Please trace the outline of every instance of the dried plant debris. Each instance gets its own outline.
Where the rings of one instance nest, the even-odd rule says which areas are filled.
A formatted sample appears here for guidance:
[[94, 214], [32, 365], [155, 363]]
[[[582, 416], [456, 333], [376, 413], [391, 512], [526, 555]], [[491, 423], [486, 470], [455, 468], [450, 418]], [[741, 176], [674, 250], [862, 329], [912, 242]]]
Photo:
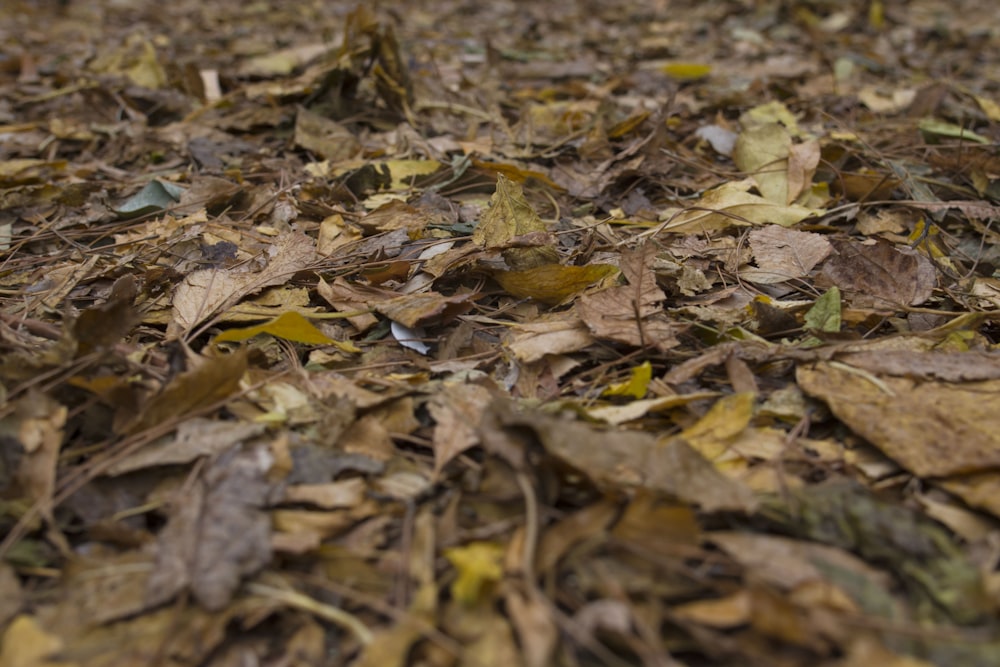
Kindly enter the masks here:
[[459, 665], [722, 667], [984, 666], [1000, 665], [1000, 423], [1000, 234], [1000, 35], [990, 3], [937, 0], [501, 3], [442, 0], [412, 3], [10, 0], [0, 4], [0, 667], [257, 664], [452, 667]]

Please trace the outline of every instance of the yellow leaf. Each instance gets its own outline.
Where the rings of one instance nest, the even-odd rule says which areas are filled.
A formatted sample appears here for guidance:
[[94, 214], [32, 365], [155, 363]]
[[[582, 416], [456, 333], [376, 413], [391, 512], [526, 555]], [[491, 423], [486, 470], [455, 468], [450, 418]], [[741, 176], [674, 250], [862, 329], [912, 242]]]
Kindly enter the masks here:
[[405, 190], [411, 187], [415, 178], [432, 174], [441, 169], [441, 163], [436, 160], [410, 159], [396, 159], [383, 162], [388, 168], [392, 178], [390, 190]]
[[752, 108], [742, 114], [740, 118], [740, 122], [744, 129], [764, 124], [777, 123], [784, 125], [792, 136], [801, 136], [795, 115], [782, 103], [777, 101], [772, 101]]
[[249, 327], [231, 329], [222, 333], [215, 338], [215, 342], [244, 341], [261, 334], [267, 334], [290, 341], [308, 344], [321, 345], [334, 345], [346, 352], [359, 352], [359, 348], [348, 342], [341, 342], [330, 338], [324, 334], [302, 315], [294, 311], [288, 311], [263, 324]]
[[505, 548], [499, 544], [488, 542], [474, 542], [464, 546], [447, 549], [444, 555], [457, 571], [457, 577], [451, 586], [452, 597], [458, 602], [468, 605], [472, 605], [480, 601], [488, 594], [490, 586], [499, 581], [503, 574], [502, 563]]
[[682, 81], [691, 81], [700, 79], [709, 75], [712, 70], [712, 66], [708, 64], [685, 62], [675, 62], [664, 65], [660, 68], [663, 73], [674, 79]]
[[1000, 105], [991, 99], [982, 96], [974, 95], [974, 98], [981, 109], [991, 121], [1000, 122]]
[[56, 633], [48, 634], [34, 616], [19, 615], [7, 627], [0, 642], [0, 664], [4, 667], [54, 667], [58, 665], [65, 667], [73, 667], [79, 663], [66, 661], [56, 658], [63, 647], [63, 642]]
[[746, 180], [739, 182], [728, 182], [707, 192], [690, 208], [679, 213], [661, 225], [657, 232], [666, 231], [677, 233], [698, 233], [730, 227], [751, 224], [777, 224], [788, 227], [820, 212], [800, 205], [784, 205], [747, 192], [752, 182]]
[[754, 392], [743, 392], [725, 397], [717, 401], [708, 412], [694, 424], [683, 431], [681, 435], [692, 447], [711, 460], [716, 458], [726, 451], [730, 442], [746, 429], [752, 416], [755, 397]]
[[652, 375], [652, 367], [649, 361], [645, 361], [640, 365], [632, 368], [630, 378], [627, 382], [618, 383], [610, 385], [603, 393], [604, 396], [629, 396], [636, 399], [641, 399], [646, 394]]
[[537, 232], [546, 232], [547, 228], [525, 197], [522, 188], [502, 174], [498, 174], [496, 190], [491, 199], [489, 210], [483, 215], [473, 234], [473, 242], [487, 249], [503, 249], [503, 256], [508, 265], [513, 269], [518, 271], [558, 262], [558, 255], [554, 247], [549, 246], [521, 248], [506, 247], [514, 238]]
[[778, 122], [756, 125], [743, 131], [737, 139], [732, 156], [735, 164], [742, 170], [752, 175], [763, 198], [770, 202], [782, 205], [788, 204], [788, 160], [791, 148], [791, 138], [786, 128]]
[[546, 304], [553, 305], [560, 303], [607, 277], [617, 274], [618, 269], [612, 265], [598, 264], [583, 266], [565, 266], [557, 264], [549, 264], [520, 271], [497, 271], [492, 274], [505, 291], [514, 296], [522, 298], [533, 298]]

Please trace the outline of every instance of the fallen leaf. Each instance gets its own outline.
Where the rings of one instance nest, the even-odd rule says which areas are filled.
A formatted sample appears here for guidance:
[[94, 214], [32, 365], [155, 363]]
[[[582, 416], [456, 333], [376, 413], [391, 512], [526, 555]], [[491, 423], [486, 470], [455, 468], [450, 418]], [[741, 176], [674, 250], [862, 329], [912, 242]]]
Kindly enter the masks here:
[[[624, 431], [606, 431], [573, 421], [534, 414], [507, 413], [507, 409], [494, 402], [492, 409], [505, 429], [530, 429], [550, 455], [585, 474], [600, 486], [610, 489], [638, 488], [664, 493], [682, 500], [700, 505], [706, 511], [732, 510], [751, 511], [757, 504], [749, 490], [718, 472], [681, 437], [659, 439], [648, 433]], [[490, 437], [495, 444], [497, 434]], [[489, 422], [484, 421], [481, 430]]]
[[747, 192], [753, 183], [748, 181], [728, 182], [707, 192], [691, 206], [673, 216], [652, 231], [684, 234], [709, 232], [736, 226], [774, 224], [789, 227], [820, 212], [800, 205], [779, 203]]
[[435, 292], [402, 295], [372, 304], [373, 309], [392, 320], [410, 328], [420, 327], [424, 325], [448, 323], [456, 317], [466, 312], [473, 307], [472, 300], [473, 294], [468, 293], [445, 296]]
[[244, 341], [261, 334], [266, 334], [282, 339], [300, 343], [315, 345], [332, 345], [344, 352], [357, 353], [361, 350], [349, 342], [337, 341], [326, 336], [307, 319], [296, 311], [287, 311], [266, 323], [250, 327], [229, 329], [215, 337], [214, 342], [237, 341]]
[[296, 115], [294, 134], [294, 140], [297, 145], [325, 159], [337, 162], [352, 158], [360, 149], [360, 144], [353, 134], [342, 125], [331, 119], [310, 111], [304, 108], [298, 108]]
[[502, 561], [505, 550], [504, 546], [491, 542], [473, 542], [466, 545], [445, 550], [444, 555], [457, 572], [457, 577], [451, 586], [452, 598], [463, 605], [471, 606], [489, 599], [493, 587], [503, 576]]
[[652, 255], [647, 245], [633, 252], [623, 254], [621, 269], [630, 284], [614, 287], [581, 297], [576, 304], [576, 311], [595, 337], [608, 339], [639, 347], [652, 346], [662, 351], [674, 347], [677, 343], [676, 335], [682, 330], [681, 326], [670, 321], [663, 312], [661, 303], [667, 297], [657, 284], [655, 275], [650, 266]]
[[265, 477], [271, 461], [259, 451], [243, 451], [237, 447], [215, 459], [200, 477], [194, 481], [186, 494], [178, 496], [167, 524], [158, 537], [156, 563], [147, 585], [147, 603], [153, 606], [168, 601], [188, 586], [196, 600], [208, 610], [217, 611], [225, 607], [235, 593], [243, 577], [255, 573], [271, 560], [271, 521], [262, 509], [271, 488]]
[[581, 350], [593, 343], [594, 339], [582, 321], [573, 312], [558, 312], [544, 315], [532, 321], [513, 326], [505, 339], [505, 345], [516, 358], [526, 363], [538, 361], [547, 355], [564, 354]]
[[986, 470], [1000, 466], [1000, 417], [989, 402], [981, 398], [1000, 390], [1000, 380], [985, 380], [958, 384], [938, 381], [916, 381], [911, 378], [879, 376], [841, 364], [822, 363], [797, 368], [796, 378], [803, 391], [826, 402], [839, 419], [902, 466], [921, 477], [942, 477]]
[[835, 253], [825, 262], [817, 279], [817, 283], [827, 287], [835, 285], [843, 291], [855, 292], [870, 297], [867, 301], [880, 308], [922, 304], [929, 299], [937, 282], [937, 275], [933, 263], [924, 256], [909, 248], [901, 248], [884, 241], [878, 241], [873, 244], [861, 244], [851, 240], [834, 244]]
[[277, 237], [267, 251], [270, 260], [260, 272], [240, 272], [224, 269], [203, 269], [187, 275], [174, 291], [172, 320], [168, 328], [168, 336], [176, 337], [191, 331], [199, 324], [217, 315], [246, 296], [270, 286], [286, 282], [298, 271], [306, 269], [316, 258], [315, 242], [307, 236], [290, 231]]
[[63, 661], [57, 657], [64, 647], [64, 642], [57, 634], [46, 631], [35, 616], [23, 614], [14, 618], [10, 625], [6, 627], [0, 642], [0, 666], [5, 667], [75, 667], [80, 663]]
[[759, 229], [754, 229], [747, 236], [757, 268], [744, 268], [739, 271], [741, 279], [764, 284], [778, 283], [804, 277], [833, 251], [831, 245], [822, 235], [783, 228], [777, 225], [769, 225]]
[[107, 468], [106, 474], [115, 476], [155, 466], [176, 465], [190, 462], [200, 457], [218, 455], [236, 444], [261, 435], [266, 427], [262, 424], [218, 421], [202, 418], [193, 418], [180, 423], [174, 435], [146, 446], [140, 450], [115, 462]]
[[509, 248], [508, 244], [515, 238], [536, 232], [546, 232], [547, 228], [533, 208], [525, 198], [521, 186], [500, 173], [497, 177], [496, 190], [491, 199], [491, 206], [483, 215], [473, 234], [473, 242], [485, 249], [502, 249], [503, 256], [509, 267], [515, 271], [522, 271], [545, 265], [553, 265], [558, 263], [559, 257], [554, 247], [548, 246], [529, 248]]
[[602, 396], [627, 396], [637, 399], [643, 398], [647, 392], [649, 383], [652, 378], [652, 366], [648, 360], [641, 364], [632, 368], [630, 372], [630, 377], [628, 381], [623, 382], [610, 385], [602, 392]]
[[805, 313], [803, 320], [806, 330], [829, 333], [840, 332], [842, 324], [841, 297], [839, 288], [834, 285], [816, 300], [811, 308]]
[[448, 463], [458, 455], [479, 443], [479, 438], [475, 427], [481, 420], [482, 412], [492, 399], [490, 391], [478, 385], [468, 385], [449, 383], [431, 398], [428, 407], [429, 414], [436, 422], [433, 438], [434, 464], [434, 474], [437, 478]]
[[238, 390], [241, 379], [247, 368], [247, 352], [244, 348], [232, 353], [198, 359], [192, 369], [174, 377], [159, 394], [149, 399], [148, 404], [137, 414], [123, 415], [124, 422], [120, 429], [124, 433], [136, 433], [160, 424], [172, 418], [184, 416], [228, 397]]
[[744, 129], [737, 138], [732, 157], [735, 164], [743, 171], [752, 176], [762, 197], [768, 201], [776, 204], [785, 205], [791, 202], [788, 178], [788, 159], [791, 148], [791, 137], [785, 127], [778, 123], [764, 123]]
[[618, 269], [614, 266], [598, 264], [582, 266], [567, 266], [556, 264], [546, 264], [519, 271], [495, 271], [490, 273], [507, 293], [520, 298], [532, 298], [550, 305], [556, 305], [569, 299], [595, 284], [618, 273]]

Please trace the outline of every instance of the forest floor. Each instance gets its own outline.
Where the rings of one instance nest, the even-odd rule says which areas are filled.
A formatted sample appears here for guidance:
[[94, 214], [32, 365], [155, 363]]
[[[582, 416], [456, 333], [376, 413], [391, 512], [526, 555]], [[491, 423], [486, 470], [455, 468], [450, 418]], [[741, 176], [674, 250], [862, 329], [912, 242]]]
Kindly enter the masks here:
[[994, 667], [1000, 663], [1000, 14], [991, 0], [537, 2], [450, 0], [380, 3], [189, 0], [4, 0], [0, 19], [0, 666], [541, 666]]

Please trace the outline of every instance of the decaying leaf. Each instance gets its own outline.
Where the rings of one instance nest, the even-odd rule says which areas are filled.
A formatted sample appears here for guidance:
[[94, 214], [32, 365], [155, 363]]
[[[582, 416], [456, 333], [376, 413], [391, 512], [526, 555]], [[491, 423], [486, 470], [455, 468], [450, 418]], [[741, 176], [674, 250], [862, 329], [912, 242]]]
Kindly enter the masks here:
[[315, 242], [305, 235], [289, 232], [278, 237], [274, 243], [266, 248], [268, 260], [265, 268], [257, 272], [239, 272], [233, 269], [203, 269], [189, 274], [177, 287], [173, 296], [173, 312], [168, 335], [179, 336], [237, 303], [242, 298], [270, 286], [287, 282], [294, 273], [308, 267], [316, 258]]
[[159, 394], [149, 399], [148, 403], [138, 415], [133, 414], [123, 415], [122, 431], [133, 433], [158, 425], [169, 419], [182, 416], [207, 407], [230, 396], [238, 389], [240, 380], [247, 368], [247, 352], [245, 348], [232, 353], [198, 359], [192, 369], [173, 378]]
[[116, 281], [106, 302], [83, 311], [73, 324], [73, 336], [77, 343], [77, 355], [81, 356], [96, 351], [106, 351], [125, 336], [138, 321], [139, 317], [133, 305], [137, 292], [137, 287], [133, 275], [127, 275]]
[[556, 264], [546, 264], [518, 271], [496, 271], [491, 274], [506, 292], [521, 298], [532, 298], [550, 305], [555, 305], [567, 300], [583, 291], [587, 288], [618, 273], [618, 269], [610, 265], [567, 266]]
[[878, 308], [921, 304], [929, 298], [937, 282], [936, 270], [930, 260], [912, 249], [896, 247], [883, 241], [868, 245], [849, 241], [835, 244], [835, 254], [824, 263], [817, 283], [827, 286], [835, 285], [843, 291], [856, 292], [867, 296], [872, 304]]
[[594, 339], [583, 322], [575, 314], [571, 313], [551, 313], [535, 320], [512, 328], [505, 343], [509, 350], [519, 359], [527, 363], [536, 361], [548, 354], [561, 354], [578, 351], [585, 348], [592, 343]]
[[360, 145], [356, 138], [342, 125], [331, 119], [300, 107], [296, 115], [295, 134], [295, 143], [325, 159], [333, 161], [341, 161], [351, 158], [360, 149]]
[[667, 296], [658, 286], [655, 275], [650, 266], [652, 256], [647, 246], [630, 253], [623, 255], [621, 269], [629, 282], [627, 286], [614, 287], [581, 297], [576, 304], [577, 312], [594, 336], [642, 347], [651, 346], [665, 351], [677, 344], [676, 335], [683, 328], [669, 321], [662, 309], [662, 302]]
[[989, 380], [955, 383], [879, 375], [839, 363], [825, 363], [798, 368], [797, 375], [799, 384], [805, 392], [824, 401], [843, 422], [905, 468], [922, 477], [943, 477], [1000, 467], [1000, 418], [991, 402], [982, 398], [1000, 390], [1000, 380]]
[[147, 602], [153, 606], [167, 601], [189, 586], [196, 600], [208, 610], [219, 610], [228, 604], [244, 576], [254, 573], [268, 563], [271, 557], [270, 519], [262, 510], [271, 486], [265, 477], [271, 462], [265, 451], [250, 449], [244, 451], [237, 447], [216, 458], [200, 477], [193, 480], [187, 493], [176, 498], [168, 523], [158, 537], [156, 563], [147, 585]]
[[16, 482], [16, 492], [39, 506], [41, 515], [49, 521], [53, 520], [53, 497], [56, 483], [58, 459], [63, 440], [68, 411], [66, 407], [40, 392], [34, 391], [29, 393], [14, 404], [12, 412], [0, 420], [0, 443], [4, 447], [3, 462], [8, 465], [16, 463], [14, 470], [3, 469], [3, 487], [9, 494], [12, 489], [6, 488], [11, 476]]
[[[541, 415], [512, 413], [494, 402], [493, 411], [502, 426], [509, 429], [530, 429], [548, 453], [564, 463], [583, 472], [596, 483], [609, 489], [639, 488], [662, 493], [699, 505], [709, 512], [725, 509], [750, 511], [757, 505], [750, 491], [719, 473], [681, 437], [658, 439], [651, 434], [624, 431], [608, 432], [579, 423]], [[503, 434], [491, 434], [492, 442], [496, 442], [497, 437], [504, 438]]]
[[769, 225], [759, 229], [752, 230], [747, 237], [753, 253], [756, 268], [741, 269], [740, 275], [742, 279], [764, 284], [777, 283], [804, 277], [832, 252], [832, 246], [825, 238], [817, 234], [788, 229], [777, 225]]
[[405, 295], [378, 302], [374, 306], [374, 310], [407, 327], [414, 328], [426, 324], [447, 323], [468, 310], [472, 307], [471, 294], [459, 294], [448, 297], [432, 292]]
[[497, 188], [491, 199], [491, 205], [475, 229], [473, 236], [473, 242], [486, 249], [502, 249], [504, 258], [510, 268], [515, 271], [522, 271], [546, 265], [558, 263], [560, 257], [553, 246], [544, 246], [524, 248], [508, 247], [515, 238], [538, 232], [546, 232], [547, 228], [531, 205], [525, 198], [521, 186], [500, 173], [497, 177]]
[[487, 389], [476, 385], [464, 385], [452, 384], [445, 387], [443, 391], [432, 398], [428, 410], [437, 423], [434, 434], [435, 475], [439, 475], [443, 469], [452, 459], [479, 442], [476, 426], [481, 420], [481, 413], [493, 398]]

